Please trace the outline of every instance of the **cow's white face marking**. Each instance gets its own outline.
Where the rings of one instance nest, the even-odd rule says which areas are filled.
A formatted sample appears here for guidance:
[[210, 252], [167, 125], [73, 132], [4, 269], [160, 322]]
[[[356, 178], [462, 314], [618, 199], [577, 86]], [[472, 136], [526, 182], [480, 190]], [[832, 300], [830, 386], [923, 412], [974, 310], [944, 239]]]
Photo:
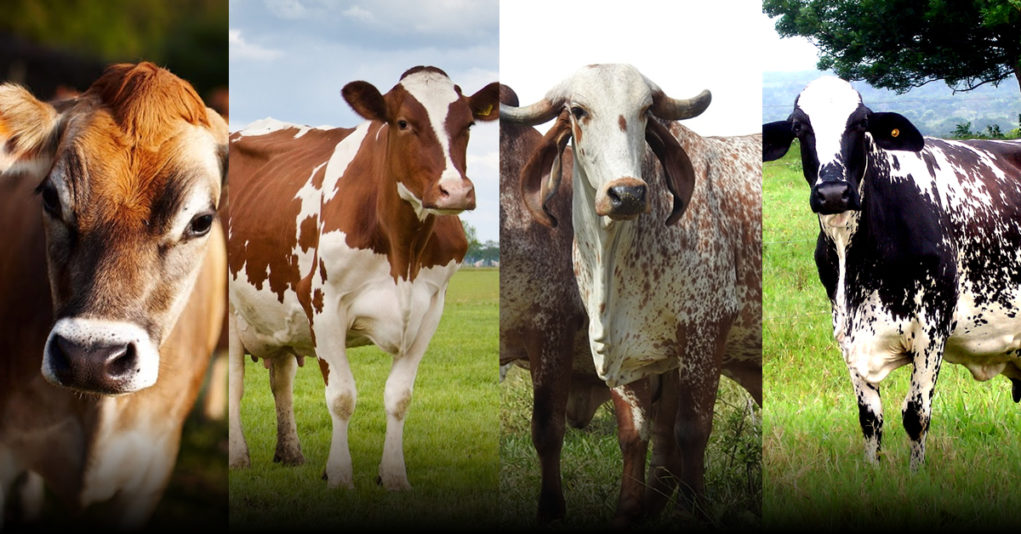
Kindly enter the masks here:
[[[843, 163], [842, 146], [848, 118], [862, 103], [859, 93], [847, 82], [835, 77], [823, 77], [809, 83], [799, 96], [797, 106], [809, 117], [815, 140], [815, 149], [820, 168], [832, 163]], [[817, 177], [817, 184], [821, 180]]]
[[[439, 186], [446, 188], [457, 188], [462, 180], [461, 174], [454, 165], [451, 152], [451, 133], [447, 132], [446, 121], [450, 106], [462, 97], [455, 91], [449, 78], [437, 72], [421, 71], [407, 76], [398, 83], [425, 108], [430, 125], [440, 145], [444, 159], [444, 168], [439, 179]], [[429, 213], [440, 214], [456, 214], [462, 210], [448, 211], [422, 208], [421, 201], [405, 187], [412, 199], [405, 198], [414, 207], [420, 219], [424, 219], [424, 215]], [[413, 200], [418, 200], [417, 207]]]
[[565, 106], [569, 113], [573, 131], [572, 142], [574, 147], [575, 171], [579, 178], [575, 187], [577, 196], [580, 185], [588, 188], [587, 196], [590, 203], [582, 213], [587, 221], [609, 227], [613, 221], [608, 217], [595, 215], [595, 205], [606, 201], [608, 186], [615, 180], [622, 178], [643, 179], [641, 166], [645, 151], [645, 130], [648, 110], [652, 103], [652, 94], [648, 81], [631, 65], [598, 65], [583, 68], [572, 77], [550, 91], [547, 98], [556, 98], [552, 95], [568, 95]]

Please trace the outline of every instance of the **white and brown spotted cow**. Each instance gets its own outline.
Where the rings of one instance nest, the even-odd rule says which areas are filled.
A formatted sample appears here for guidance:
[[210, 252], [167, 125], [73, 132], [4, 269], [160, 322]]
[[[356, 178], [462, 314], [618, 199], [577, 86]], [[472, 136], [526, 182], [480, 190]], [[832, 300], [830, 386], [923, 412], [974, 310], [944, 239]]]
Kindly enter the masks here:
[[231, 136], [230, 168], [231, 212], [229, 227], [230, 293], [234, 325], [231, 342], [230, 461], [235, 468], [249, 464], [239, 416], [244, 351], [270, 361], [272, 386], [277, 404], [278, 428], [277, 458], [287, 463], [301, 463], [290, 398], [297, 356], [316, 355], [326, 384], [326, 402], [333, 421], [333, 435], [325, 472], [329, 487], [352, 486], [352, 466], [347, 440], [348, 422], [355, 408], [356, 390], [346, 352], [347, 348], [373, 343], [395, 358], [384, 392], [387, 429], [379, 475], [382, 486], [392, 490], [409, 488], [402, 448], [402, 429], [419, 363], [440, 320], [447, 284], [465, 255], [468, 243], [456, 213], [475, 207], [474, 187], [464, 173], [469, 130], [476, 120], [495, 120], [498, 115], [498, 85], [494, 83], [467, 97], [439, 68], [419, 67], [408, 70], [386, 95], [364, 80], [347, 84], [341, 94], [366, 121], [354, 129], [323, 129], [293, 126], [273, 121], [257, 123]]
[[72, 511], [107, 500], [104, 519], [122, 527], [138, 527], [147, 519], [160, 498], [176, 460], [183, 422], [197, 395], [219, 333], [226, 304], [226, 264], [223, 232], [215, 217], [226, 163], [227, 127], [221, 117], [204, 105], [189, 83], [150, 63], [112, 65], [83, 95], [51, 105], [35, 99], [26, 89], [13, 85], [0, 85], [0, 326], [0, 506], [24, 520], [39, 512], [43, 482]]
[[[573, 140], [573, 187], [572, 210], [574, 272], [589, 322], [588, 339], [596, 372], [612, 390], [624, 462], [618, 520], [632, 520], [661, 505], [662, 491], [674, 488], [666, 471], [680, 476], [685, 501], [703, 493], [704, 451], [710, 431], [720, 371], [738, 381], [761, 403], [761, 204], [760, 139], [757, 135], [728, 138], [701, 137], [673, 121], [696, 116], [709, 105], [708, 91], [690, 100], [672, 99], [630, 65], [589, 65], [551, 89], [543, 100], [526, 107], [500, 106], [504, 120], [534, 125], [556, 117], [556, 121], [520, 172], [520, 193], [534, 218], [549, 225], [558, 223], [550, 208], [562, 176], [562, 155], [569, 140]], [[645, 458], [650, 434], [672, 433], [675, 439], [659, 441], [651, 469], [653, 480], [647, 503], [643, 504]], [[653, 398], [658, 396], [661, 414], [651, 426]]]
[[912, 364], [910, 390], [902, 406], [903, 424], [911, 442], [911, 468], [918, 469], [924, 461], [926, 435], [931, 417], [931, 402], [942, 361], [963, 364], [978, 381], [1002, 374], [1012, 381], [1013, 401], [1021, 401], [1021, 141], [950, 141], [923, 137], [907, 118], [895, 113], [871, 111], [848, 82], [831, 76], [813, 81], [799, 95], [789, 119], [763, 125], [763, 157], [768, 162], [784, 155], [795, 137], [799, 138], [804, 175], [811, 188], [810, 207], [819, 217], [820, 230], [815, 257], [819, 275], [831, 301], [833, 332], [847, 365], [859, 406], [859, 419], [865, 441], [865, 460], [878, 463], [883, 423], [879, 384], [893, 369]]

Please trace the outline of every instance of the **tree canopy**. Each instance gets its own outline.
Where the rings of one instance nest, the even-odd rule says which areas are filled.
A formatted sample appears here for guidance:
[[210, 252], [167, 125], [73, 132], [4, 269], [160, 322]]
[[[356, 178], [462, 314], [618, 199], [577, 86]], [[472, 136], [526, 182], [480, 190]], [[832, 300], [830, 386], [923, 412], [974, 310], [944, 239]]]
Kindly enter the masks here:
[[816, 44], [822, 53], [817, 68], [832, 71], [846, 79], [863, 80], [872, 85], [903, 92], [936, 80], [943, 80], [955, 90], [969, 90], [987, 83], [998, 84], [1014, 75], [1021, 90], [1021, 0], [763, 0], [763, 12], [777, 18], [776, 29], [781, 36], [805, 36]]

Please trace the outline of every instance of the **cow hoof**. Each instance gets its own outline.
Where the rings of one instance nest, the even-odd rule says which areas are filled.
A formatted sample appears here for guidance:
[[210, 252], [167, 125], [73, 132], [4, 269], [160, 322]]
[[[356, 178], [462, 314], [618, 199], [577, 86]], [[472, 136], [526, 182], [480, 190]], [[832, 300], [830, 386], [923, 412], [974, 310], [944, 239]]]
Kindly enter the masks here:
[[299, 452], [296, 454], [284, 454], [277, 452], [272, 459], [276, 463], [280, 463], [285, 466], [295, 466], [302, 465], [305, 461], [303, 455]]
[[331, 480], [326, 471], [324, 471], [321, 478], [327, 482], [327, 487], [330, 489], [341, 487], [348, 489], [354, 489], [353, 480], [349, 479], [347, 480], [342, 480], [339, 476]]
[[239, 458], [231, 459], [229, 463], [229, 469], [245, 469], [249, 468], [251, 464], [250, 459], [248, 455], [243, 455], [245, 456]]
[[401, 491], [410, 490], [411, 486], [406, 477], [396, 476], [387, 476], [377, 475], [376, 481], [378, 486], [379, 484], [389, 491]]

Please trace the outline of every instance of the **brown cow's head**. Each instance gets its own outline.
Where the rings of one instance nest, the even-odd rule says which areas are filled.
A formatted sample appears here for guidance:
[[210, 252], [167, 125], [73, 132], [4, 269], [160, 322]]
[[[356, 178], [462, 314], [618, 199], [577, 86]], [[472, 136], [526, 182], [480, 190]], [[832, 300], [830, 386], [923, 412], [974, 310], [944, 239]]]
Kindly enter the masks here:
[[470, 97], [463, 96], [460, 87], [454, 84], [443, 71], [434, 67], [415, 67], [404, 73], [399, 83], [383, 96], [370, 82], [353, 81], [343, 88], [342, 95], [355, 111], [368, 120], [382, 121], [387, 124], [388, 153], [387, 159], [391, 175], [396, 177], [399, 195], [413, 206], [421, 220], [428, 214], [454, 214], [475, 208], [474, 184], [466, 177], [466, 151], [470, 128], [476, 119], [488, 121], [498, 118], [498, 83], [491, 83]]
[[526, 204], [538, 221], [554, 227], [557, 223], [547, 209], [547, 203], [557, 191], [560, 179], [560, 157], [568, 140], [573, 137], [576, 172], [575, 195], [584, 194], [592, 197], [591, 210], [573, 214], [576, 221], [607, 217], [611, 220], [630, 220], [649, 210], [646, 195], [648, 185], [640, 174], [645, 141], [651, 146], [666, 171], [667, 185], [674, 198], [673, 208], [665, 223], [669, 225], [677, 221], [686, 208], [694, 187], [694, 171], [687, 155], [670, 132], [658, 119], [679, 120], [697, 116], [708, 107], [711, 97], [707, 90], [687, 100], [673, 99], [631, 65], [588, 65], [549, 91], [543, 100], [526, 107], [501, 106], [501, 115], [505, 120], [532, 125], [558, 118], [522, 171], [521, 188]]
[[227, 128], [222, 118], [204, 105], [190, 84], [149, 63], [113, 65], [80, 97], [54, 105], [41, 102], [19, 86], [0, 85], [0, 171], [5, 179], [36, 180], [47, 243], [47, 261], [55, 321], [46, 343], [41, 372], [52, 383], [90, 392], [112, 394], [133, 392], [156, 383], [159, 367], [159, 345], [175, 324], [194, 283], [214, 220], [226, 163]]

